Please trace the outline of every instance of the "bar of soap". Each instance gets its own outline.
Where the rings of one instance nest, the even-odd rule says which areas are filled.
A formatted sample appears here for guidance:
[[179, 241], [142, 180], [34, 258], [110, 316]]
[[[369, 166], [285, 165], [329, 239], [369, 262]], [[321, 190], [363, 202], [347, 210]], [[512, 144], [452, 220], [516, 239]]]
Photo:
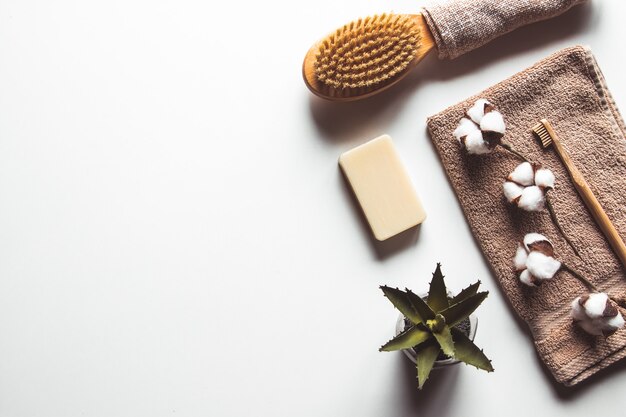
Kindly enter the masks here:
[[339, 159], [339, 164], [352, 188], [376, 239], [382, 241], [387, 239], [421, 223], [425, 220], [426, 214], [402, 162], [399, 157], [391, 138], [386, 134], [342, 154]]

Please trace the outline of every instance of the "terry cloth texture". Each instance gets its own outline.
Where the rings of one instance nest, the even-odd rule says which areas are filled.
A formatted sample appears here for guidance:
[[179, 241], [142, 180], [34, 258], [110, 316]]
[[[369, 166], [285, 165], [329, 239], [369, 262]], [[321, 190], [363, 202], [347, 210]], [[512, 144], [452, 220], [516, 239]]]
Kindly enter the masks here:
[[496, 38], [517, 28], [528, 24], [554, 17], [566, 11], [574, 5], [584, 2], [586, 0], [454, 0], [425, 7], [422, 12], [433, 36], [441, 59], [447, 58], [452, 59], [481, 46]]
[[[562, 271], [538, 288], [528, 287], [519, 282], [513, 263], [517, 243], [528, 232], [542, 233], [555, 245], [555, 257], [585, 276], [601, 290], [617, 297], [626, 294], [626, 277], [622, 266], [574, 188], [565, 168], [553, 149], [543, 149], [530, 130], [542, 117], [549, 120], [622, 237], [626, 237], [626, 151], [625, 126], [591, 51], [586, 48], [578, 46], [563, 50], [504, 81], [428, 119], [428, 130], [475, 238], [514, 310], [529, 326], [539, 355], [558, 381], [570, 387], [626, 356], [626, 328], [607, 338], [590, 336], [573, 324], [569, 315], [571, 300], [586, 292], [586, 288], [569, 273]], [[530, 160], [552, 170], [556, 177], [556, 188], [550, 192], [550, 198], [564, 231], [579, 251], [582, 259], [576, 256], [556, 228], [547, 212], [524, 212], [506, 202], [502, 188], [504, 180], [521, 161], [499, 146], [488, 155], [469, 155], [463, 152], [453, 133], [464, 113], [479, 98], [488, 98], [504, 116], [507, 129], [504, 139]]]

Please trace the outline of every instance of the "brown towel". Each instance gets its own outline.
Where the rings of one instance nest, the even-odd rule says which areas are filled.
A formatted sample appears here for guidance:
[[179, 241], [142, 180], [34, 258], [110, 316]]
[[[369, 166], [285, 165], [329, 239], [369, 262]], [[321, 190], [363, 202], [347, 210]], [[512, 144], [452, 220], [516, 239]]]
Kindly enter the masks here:
[[566, 11], [571, 7], [586, 0], [454, 0], [425, 7], [423, 11], [424, 16], [438, 48], [439, 58], [455, 58], [485, 44], [493, 39], [524, 25], [554, 17]]
[[[545, 235], [554, 243], [557, 258], [581, 272], [601, 290], [616, 296], [623, 296], [626, 290], [626, 277], [621, 265], [576, 192], [563, 165], [552, 149], [543, 150], [530, 129], [542, 118], [549, 119], [577, 165], [621, 235], [626, 237], [626, 152], [625, 127], [591, 51], [583, 47], [573, 47], [561, 51], [504, 81], [428, 119], [428, 130], [474, 235], [503, 290], [516, 312], [529, 326], [539, 355], [558, 381], [569, 386], [577, 384], [598, 371], [626, 356], [626, 330], [621, 330], [607, 338], [589, 336], [573, 324], [569, 314], [571, 300], [587, 291], [574, 277], [562, 271], [538, 288], [527, 287], [519, 282], [513, 267], [513, 259], [518, 241], [528, 232], [537, 232]], [[556, 189], [550, 192], [555, 210], [565, 232], [580, 251], [583, 260], [577, 258], [555, 227], [547, 212], [529, 213], [510, 206], [503, 197], [502, 184], [506, 177], [521, 161], [500, 147], [490, 154], [480, 156], [463, 154], [453, 132], [464, 113], [478, 97], [490, 100], [504, 116], [508, 128], [504, 139], [531, 160], [553, 170], [556, 176]]]

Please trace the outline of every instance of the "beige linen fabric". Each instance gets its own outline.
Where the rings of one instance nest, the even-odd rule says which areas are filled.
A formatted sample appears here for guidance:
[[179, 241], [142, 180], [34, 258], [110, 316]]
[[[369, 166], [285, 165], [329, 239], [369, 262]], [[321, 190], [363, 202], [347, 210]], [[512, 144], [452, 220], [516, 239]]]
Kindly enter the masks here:
[[[563, 165], [552, 149], [544, 150], [531, 133], [531, 128], [542, 118], [549, 119], [577, 166], [584, 175], [622, 237], [626, 237], [626, 144], [624, 124], [591, 51], [583, 47], [573, 47], [561, 51], [504, 81], [428, 119], [428, 131], [476, 240], [514, 310], [528, 324], [539, 355], [556, 379], [566, 385], [575, 385], [600, 370], [626, 356], [626, 330], [622, 329], [607, 339], [589, 336], [573, 324], [569, 314], [571, 301], [587, 290], [574, 277], [562, 271], [538, 288], [527, 287], [520, 283], [514, 270], [513, 261], [517, 243], [526, 233], [537, 232], [546, 235], [555, 245], [556, 257], [582, 273], [601, 290], [622, 297], [626, 292], [626, 277], [621, 265], [575, 190]], [[503, 195], [502, 184], [506, 177], [521, 161], [500, 147], [490, 154], [480, 156], [463, 154], [453, 132], [464, 113], [477, 98], [488, 98], [505, 117], [507, 129], [504, 139], [531, 160], [553, 170], [556, 176], [556, 188], [551, 191], [551, 199], [564, 230], [581, 253], [582, 261], [574, 254], [557, 230], [546, 211], [537, 213], [523, 212], [507, 203]]]
[[521, 26], [554, 17], [566, 11], [574, 5], [584, 2], [586, 0], [452, 0], [425, 7], [422, 12], [435, 40], [440, 59], [446, 58], [453, 59]]

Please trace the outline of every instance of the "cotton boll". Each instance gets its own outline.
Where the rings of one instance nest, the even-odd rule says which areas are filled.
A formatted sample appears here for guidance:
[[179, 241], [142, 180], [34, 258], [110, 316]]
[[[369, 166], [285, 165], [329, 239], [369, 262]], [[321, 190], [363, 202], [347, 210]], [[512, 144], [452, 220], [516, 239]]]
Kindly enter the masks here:
[[484, 131], [495, 132], [499, 133], [503, 135], [506, 129], [504, 119], [500, 112], [496, 111], [491, 111], [483, 116], [480, 122], [480, 129]]
[[622, 327], [620, 326], [614, 326], [610, 324], [610, 321], [614, 319], [616, 324], [623, 320], [623, 319], [619, 313], [618, 315], [610, 318], [602, 318], [590, 320], [589, 321], [596, 331], [605, 336], [608, 336], [612, 334], [616, 331]]
[[555, 180], [554, 175], [551, 170], [542, 168], [536, 171], [534, 181], [537, 186], [545, 188], [554, 188]]
[[606, 307], [608, 300], [607, 294], [603, 293], [592, 293], [584, 303], [584, 307], [586, 315], [590, 318], [593, 319], [602, 317]]
[[458, 126], [453, 133], [456, 139], [460, 141], [461, 137], [466, 136], [473, 132], [480, 130], [478, 126], [468, 118], [462, 118], [460, 121]]
[[551, 242], [544, 236], [538, 233], [528, 233], [520, 244], [518, 244], [514, 260], [514, 264], [517, 271], [521, 271], [519, 278], [524, 285], [534, 286], [540, 285], [541, 281], [551, 279], [558, 272], [561, 267], [561, 263], [552, 256], [553, 252], [553, 248]]
[[[485, 99], [479, 99], [466, 111], [466, 117], [461, 118], [457, 127], [453, 133], [469, 154], [486, 154], [491, 152], [497, 145], [501, 144], [501, 139], [505, 131], [505, 126], [503, 116]], [[481, 122], [485, 123], [481, 128]]]
[[524, 210], [529, 211], [540, 211], [544, 209], [545, 198], [543, 193], [539, 187], [535, 186], [525, 187], [518, 201], [518, 207]]
[[533, 282], [533, 278], [532, 276], [527, 269], [522, 271], [519, 277], [520, 281], [524, 284], [528, 286], [536, 287], [535, 283]]
[[528, 162], [523, 162], [515, 168], [511, 174], [509, 175], [508, 180], [516, 183], [522, 186], [530, 186], [534, 184], [534, 180], [535, 174], [532, 165]]
[[485, 154], [491, 152], [491, 150], [486, 143], [483, 138], [481, 130], [476, 130], [468, 135], [465, 140], [465, 147], [468, 153], [473, 154]]
[[538, 279], [543, 280], [551, 279], [561, 267], [561, 263], [555, 259], [537, 251], [533, 251], [529, 253], [526, 263], [527, 269], [532, 275]]
[[526, 248], [527, 251], [530, 252], [530, 247], [533, 243], [540, 242], [544, 241], [549, 243], [552, 246], [551, 242], [543, 235], [538, 233], [529, 233], [524, 236], [523, 243]]
[[614, 301], [610, 300], [606, 293], [592, 293], [585, 296], [576, 298], [572, 303], [571, 316], [580, 327], [588, 333], [596, 336], [603, 335], [606, 337], [618, 330], [624, 327], [625, 322]]
[[605, 321], [605, 330], [620, 329], [624, 327], [625, 321], [623, 317], [619, 312], [616, 316], [604, 319]]
[[587, 316], [585, 312], [583, 307], [580, 304], [580, 298], [582, 297], [577, 297], [571, 304], [571, 317], [575, 320], [583, 320], [587, 319]]
[[586, 320], [578, 321], [577, 324], [584, 330], [588, 333], [592, 335], [598, 336], [603, 335], [602, 331], [601, 326], [598, 325], [598, 323], [594, 323], [594, 321], [587, 319]]
[[526, 262], [528, 255], [528, 254], [525, 249], [521, 244], [519, 244], [516, 253], [514, 260], [514, 263], [516, 270], [520, 271], [526, 269]]
[[503, 184], [503, 188], [504, 194], [506, 198], [509, 203], [512, 203], [518, 198], [522, 195], [523, 188], [516, 184], [508, 181]]
[[470, 109], [468, 109], [467, 114], [476, 124], [480, 124], [482, 119], [484, 115], [485, 105], [490, 104], [488, 100], [484, 99], [478, 99]]
[[524, 210], [529, 211], [541, 211], [544, 207], [544, 195], [542, 191], [539, 187], [535, 186], [531, 186], [523, 189], [522, 194], [518, 202], [518, 207]]
[[[516, 183], [523, 188], [521, 194], [518, 199], [514, 201], [519, 208], [528, 211], [540, 211], [544, 209], [545, 205], [545, 190], [554, 187], [554, 175], [549, 169], [540, 169], [535, 172], [535, 167], [528, 162], [523, 162], [516, 167], [507, 178], [507, 181]], [[510, 187], [504, 190], [507, 197], [508, 201], [512, 202], [514, 200], [507, 196], [507, 191], [513, 196], [514, 188]]]

